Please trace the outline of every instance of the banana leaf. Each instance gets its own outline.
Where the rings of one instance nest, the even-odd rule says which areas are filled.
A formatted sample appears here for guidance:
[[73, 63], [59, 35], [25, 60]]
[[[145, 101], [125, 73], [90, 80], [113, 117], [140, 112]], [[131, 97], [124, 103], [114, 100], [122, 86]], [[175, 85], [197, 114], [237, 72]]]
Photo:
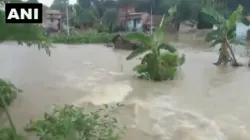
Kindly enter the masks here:
[[231, 30], [235, 28], [236, 24], [237, 21], [241, 19], [239, 18], [243, 17], [241, 16], [243, 11], [243, 8], [240, 4], [235, 11], [231, 14], [227, 21], [227, 30]]
[[223, 24], [221, 23], [225, 22], [225, 18], [215, 10], [212, 8], [202, 8], [202, 12], [204, 13], [212, 19], [208, 22], [215, 24]]
[[130, 53], [126, 58], [126, 60], [130, 60], [142, 54], [147, 51], [148, 51], [148, 48], [147, 48], [143, 46], [139, 47]]
[[176, 52], [177, 50], [173, 45], [165, 43], [161, 43], [163, 44], [159, 45], [158, 50], [163, 49], [168, 51], [172, 53]]
[[132, 40], [142, 44], [144, 47], [148, 47], [149, 48], [151, 46], [152, 38], [148, 35], [142, 32], [130, 32], [124, 35], [124, 37], [125, 40], [130, 40], [130, 41]]

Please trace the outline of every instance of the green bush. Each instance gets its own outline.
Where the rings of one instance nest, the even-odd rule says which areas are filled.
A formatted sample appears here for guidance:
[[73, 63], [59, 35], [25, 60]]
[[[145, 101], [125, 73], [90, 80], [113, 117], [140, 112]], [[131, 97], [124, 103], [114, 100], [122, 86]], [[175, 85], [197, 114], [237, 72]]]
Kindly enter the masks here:
[[0, 140], [24, 140], [24, 137], [21, 135], [16, 136], [16, 135], [13, 130], [12, 128], [4, 128], [0, 129]]
[[139, 74], [139, 78], [144, 79], [157, 81], [168, 80], [170, 79], [171, 80], [175, 78], [178, 66], [182, 65], [183, 64], [185, 60], [185, 56], [184, 55], [180, 56], [177, 53], [173, 52], [162, 52], [159, 54], [153, 53], [149, 53], [144, 56], [141, 61], [141, 64], [136, 65], [133, 69], [133, 71], [135, 71]]
[[21, 92], [21, 90], [16, 87], [11, 83], [2, 79], [0, 79], [0, 109], [4, 109], [3, 110], [5, 113], [11, 127], [12, 128], [1, 128], [0, 131], [0, 140], [21, 140], [22, 138], [18, 133], [17, 135], [16, 129], [14, 125], [10, 115], [8, 111], [7, 106], [11, 104], [12, 102], [16, 97], [19, 92]]
[[118, 25], [116, 26], [115, 26], [113, 31], [116, 32], [125, 32], [126, 30], [126, 28], [124, 26]]
[[[11, 83], [2, 79], [0, 79], [0, 95], [1, 97], [4, 101], [6, 105], [10, 105], [15, 98], [16, 98], [17, 94], [17, 93], [21, 92], [21, 90], [17, 88]], [[4, 104], [1, 100], [0, 102], [0, 108], [3, 108], [4, 106]]]
[[109, 32], [109, 28], [107, 27], [103, 24], [95, 24], [93, 28], [97, 30], [98, 33], [105, 32]]
[[34, 132], [38, 136], [40, 140], [54, 140], [58, 139], [63, 140], [117, 140], [121, 131], [122, 131], [121, 127], [118, 125], [118, 121], [114, 118], [110, 116], [109, 117], [110, 109], [114, 109], [107, 106], [98, 110], [94, 112], [86, 112], [84, 109], [75, 107], [72, 105], [65, 105], [64, 107], [60, 107], [56, 106], [53, 110], [51, 114], [45, 113], [44, 115], [44, 119], [36, 121], [31, 121], [28, 125], [26, 129], [29, 132]]
[[98, 33], [97, 31], [93, 30], [86, 32], [82, 34], [74, 34], [69, 36], [65, 34], [62, 34], [56, 35], [51, 38], [52, 40], [52, 42], [57, 43], [74, 44], [80, 44], [97, 43], [107, 43], [111, 42], [111, 41], [115, 34], [112, 34], [104, 32]]

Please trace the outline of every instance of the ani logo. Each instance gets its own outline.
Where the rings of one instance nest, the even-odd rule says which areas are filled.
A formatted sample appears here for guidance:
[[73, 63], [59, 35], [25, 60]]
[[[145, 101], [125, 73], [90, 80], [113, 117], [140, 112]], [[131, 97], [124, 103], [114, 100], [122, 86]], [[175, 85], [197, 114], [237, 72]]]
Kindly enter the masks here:
[[6, 3], [5, 6], [5, 19], [6, 23], [42, 23], [43, 19], [43, 5], [39, 3]]

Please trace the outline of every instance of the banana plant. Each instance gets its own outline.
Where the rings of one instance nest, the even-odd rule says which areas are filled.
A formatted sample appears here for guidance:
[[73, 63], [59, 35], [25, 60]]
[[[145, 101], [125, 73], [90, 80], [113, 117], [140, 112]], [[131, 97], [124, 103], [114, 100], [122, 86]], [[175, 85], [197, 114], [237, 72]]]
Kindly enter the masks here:
[[[232, 65], [235, 66], [240, 66], [240, 65], [237, 61], [234, 53], [232, 48], [229, 44], [236, 44], [234, 45], [241, 44], [245, 45], [245, 42], [236, 38], [236, 32], [235, 34], [236, 28], [236, 22], [242, 20], [243, 16], [242, 17], [243, 8], [240, 4], [232, 13], [228, 18], [229, 19], [224, 18], [223, 16], [213, 9], [211, 8], [203, 8], [202, 11], [204, 13], [210, 18], [206, 19], [209, 21], [217, 27], [217, 29], [212, 31], [208, 33], [205, 39], [207, 42], [211, 42], [212, 47], [218, 44], [221, 44], [219, 58], [215, 65], [225, 64], [225, 65], [231, 60], [232, 60]], [[232, 58], [233, 59], [229, 58], [231, 53]]]
[[[126, 60], [130, 60], [138, 56], [147, 52], [148, 52], [141, 60], [141, 64], [135, 66], [133, 70], [138, 72], [140, 75], [140, 77], [157, 81], [165, 80], [174, 78], [176, 71], [176, 67], [184, 63], [180, 61], [179, 57], [176, 53], [176, 48], [172, 45], [168, 43], [165, 42], [166, 38], [165, 34], [166, 28], [166, 23], [167, 23], [172, 20], [173, 15], [177, 9], [174, 7], [169, 10], [169, 15], [166, 19], [164, 14], [164, 16], [163, 16], [159, 26], [152, 34], [148, 34], [141, 32], [132, 32], [128, 33], [123, 37], [127, 40], [131, 40], [136, 41], [142, 45], [132, 52], [127, 56]], [[185, 61], [183, 60], [184, 56], [183, 55], [181, 60]], [[161, 51], [165, 49], [165, 52]]]

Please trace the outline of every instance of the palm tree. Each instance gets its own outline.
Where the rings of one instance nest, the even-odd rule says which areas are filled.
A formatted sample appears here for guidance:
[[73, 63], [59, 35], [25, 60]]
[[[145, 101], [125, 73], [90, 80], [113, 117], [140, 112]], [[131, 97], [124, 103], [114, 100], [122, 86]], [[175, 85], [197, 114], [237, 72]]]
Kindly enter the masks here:
[[207, 34], [206, 39], [207, 42], [212, 42], [212, 45], [210, 46], [214, 46], [217, 44], [221, 44], [220, 51], [220, 53], [218, 61], [215, 63], [213, 64], [218, 65], [219, 65], [223, 63], [226, 64], [230, 61], [230, 59], [229, 50], [232, 57], [232, 63], [234, 66], [238, 66], [240, 65], [237, 61], [235, 57], [235, 55], [230, 45], [231, 44], [243, 44], [245, 43], [240, 40], [237, 40], [235, 31], [236, 29], [236, 22], [242, 18], [242, 14], [243, 8], [241, 5], [239, 5], [236, 10], [232, 12], [232, 13], [227, 20], [223, 16], [213, 9], [209, 8], [204, 8], [203, 7], [202, 12], [206, 14], [211, 18], [207, 19], [207, 20], [214, 24], [216, 27], [217, 25], [217, 29], [212, 31]]

